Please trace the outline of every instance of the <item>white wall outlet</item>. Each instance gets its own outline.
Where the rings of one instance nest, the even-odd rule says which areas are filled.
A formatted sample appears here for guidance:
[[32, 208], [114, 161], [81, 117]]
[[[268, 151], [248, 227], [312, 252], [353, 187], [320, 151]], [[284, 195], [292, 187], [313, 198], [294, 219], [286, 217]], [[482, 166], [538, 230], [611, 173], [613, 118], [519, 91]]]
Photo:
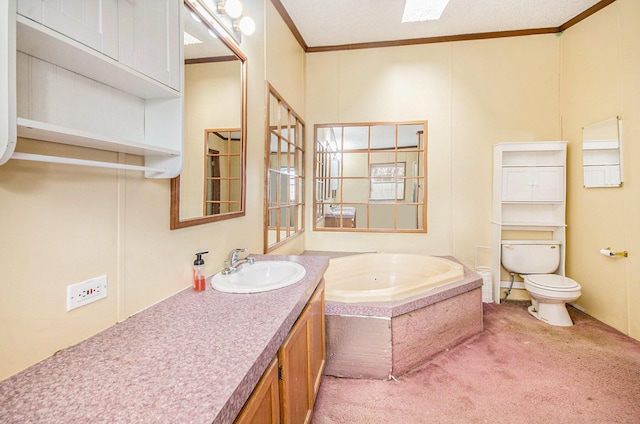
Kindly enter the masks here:
[[103, 275], [89, 280], [67, 286], [67, 311], [69, 311], [107, 297], [107, 276]]

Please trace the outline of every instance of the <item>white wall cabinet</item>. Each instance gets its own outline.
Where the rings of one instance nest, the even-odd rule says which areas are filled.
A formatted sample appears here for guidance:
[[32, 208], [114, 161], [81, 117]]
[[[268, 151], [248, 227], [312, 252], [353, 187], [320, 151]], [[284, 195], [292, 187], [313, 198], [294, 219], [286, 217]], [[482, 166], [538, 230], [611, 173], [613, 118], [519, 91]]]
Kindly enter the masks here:
[[[500, 302], [500, 287], [507, 283], [501, 281], [501, 243], [505, 231], [545, 232], [561, 243], [561, 262], [559, 270], [564, 275], [564, 255], [566, 216], [566, 141], [532, 142], [501, 143], [494, 146], [493, 196], [492, 223], [492, 270], [494, 301]], [[533, 237], [546, 238], [546, 234]]]
[[[115, 164], [94, 164], [100, 166], [145, 170], [146, 177], [169, 178], [178, 175], [182, 167], [183, 131], [182, 71], [183, 67], [181, 0], [78, 0], [61, 2], [54, 0], [19, 0], [0, 7], [0, 17], [9, 24], [1, 30], [0, 40], [6, 37], [7, 42], [0, 44], [1, 54], [8, 56], [7, 77], [0, 81], [6, 87], [7, 121], [10, 127], [17, 127], [16, 136], [144, 156], [146, 161], [143, 167]], [[9, 131], [0, 142], [0, 165], [10, 158], [31, 160], [60, 161], [13, 152], [16, 137]], [[79, 163], [70, 159], [65, 163]]]
[[564, 168], [556, 166], [531, 166], [527, 167], [503, 167], [503, 171], [502, 202], [562, 202], [564, 199]]
[[44, 25], [104, 54], [117, 60], [118, 54], [118, 0], [104, 0], [100, 1], [90, 0], [17, 0], [17, 13]]
[[179, 56], [181, 38], [176, 36], [179, 32], [180, 3], [173, 0], [120, 0], [118, 4], [119, 38], [124, 41], [120, 43], [119, 56], [120, 62], [178, 91], [180, 84], [180, 76], [182, 65]]

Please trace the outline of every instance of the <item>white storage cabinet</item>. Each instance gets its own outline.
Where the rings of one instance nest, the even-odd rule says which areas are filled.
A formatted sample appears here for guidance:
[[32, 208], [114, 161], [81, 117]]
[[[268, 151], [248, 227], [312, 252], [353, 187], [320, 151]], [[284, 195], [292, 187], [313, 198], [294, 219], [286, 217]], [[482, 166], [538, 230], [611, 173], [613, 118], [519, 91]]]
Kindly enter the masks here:
[[[566, 141], [555, 141], [551, 142], [525, 142], [501, 143], [494, 146], [493, 195], [492, 220], [492, 274], [494, 289], [494, 301], [500, 302], [500, 287], [509, 282], [501, 282], [501, 244], [504, 231], [512, 230], [537, 231], [551, 233], [554, 240], [561, 241], [561, 263], [558, 271], [564, 275], [564, 257], [566, 214]], [[521, 288], [519, 283], [513, 287]]]
[[[183, 134], [182, 70], [183, 66], [181, 0], [79, 0], [62, 2], [54, 0], [18, 0], [0, 8], [0, 17], [8, 22], [7, 28], [2, 30], [7, 42], [0, 45], [9, 58], [7, 69], [8, 75], [0, 84], [7, 86], [7, 123], [17, 126], [17, 135], [22, 137], [145, 156], [145, 167], [119, 166], [145, 170], [148, 177], [168, 178], [176, 176], [182, 168]], [[11, 134], [9, 130], [0, 141], [0, 165], [11, 157], [38, 160], [12, 151]], [[11, 107], [12, 95], [16, 98], [16, 110]]]

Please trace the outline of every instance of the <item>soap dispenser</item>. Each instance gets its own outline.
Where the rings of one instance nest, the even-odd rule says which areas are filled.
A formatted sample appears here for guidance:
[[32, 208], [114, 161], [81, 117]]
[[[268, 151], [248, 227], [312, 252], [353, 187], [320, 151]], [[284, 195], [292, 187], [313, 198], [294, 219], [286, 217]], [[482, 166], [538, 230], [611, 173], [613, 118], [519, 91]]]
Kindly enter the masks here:
[[205, 263], [201, 256], [210, 252], [204, 251], [196, 253], [196, 259], [193, 264], [193, 289], [196, 291], [204, 291], [206, 287], [205, 281], [204, 266]]

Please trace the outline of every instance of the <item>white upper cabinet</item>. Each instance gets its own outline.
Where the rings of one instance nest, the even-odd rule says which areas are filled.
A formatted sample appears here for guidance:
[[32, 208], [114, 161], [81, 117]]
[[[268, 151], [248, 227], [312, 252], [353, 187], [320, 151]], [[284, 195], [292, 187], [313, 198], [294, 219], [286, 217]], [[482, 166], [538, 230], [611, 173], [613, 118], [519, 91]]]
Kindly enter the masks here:
[[170, 87], [175, 90], [179, 90], [182, 65], [180, 59], [180, 10], [181, 2], [174, 0], [26, 0], [18, 0], [17, 13], [79, 43], [116, 60], [120, 63]]
[[[26, 138], [145, 156], [146, 177], [169, 178], [178, 175], [182, 167], [183, 140], [182, 69], [183, 59], [181, 9], [183, 0], [18, 0], [2, 7], [0, 17], [11, 24], [0, 30], [7, 33], [9, 43], [0, 46], [9, 58], [7, 70], [17, 70], [1, 83], [6, 85], [9, 127], [17, 128], [17, 136]], [[13, 153], [16, 138], [10, 133], [6, 142], [1, 140], [0, 165], [9, 159], [41, 160], [33, 155]], [[13, 95], [17, 99], [15, 111], [11, 108]]]
[[495, 224], [504, 226], [535, 227], [545, 226], [550, 227], [565, 225], [566, 149], [566, 142], [518, 142], [497, 144], [494, 148], [494, 165], [493, 220]]
[[99, 1], [91, 0], [19, 0], [17, 6], [18, 13], [44, 25], [114, 59], [118, 58], [118, 0], [103, 0]]
[[175, 89], [179, 89], [181, 64], [179, 59], [180, 43], [180, 38], [174, 35], [179, 33], [180, 19], [180, 4], [174, 0], [141, 0], [133, 1], [121, 0], [118, 5], [119, 25], [119, 38], [127, 42], [120, 42], [120, 62], [142, 73]]

